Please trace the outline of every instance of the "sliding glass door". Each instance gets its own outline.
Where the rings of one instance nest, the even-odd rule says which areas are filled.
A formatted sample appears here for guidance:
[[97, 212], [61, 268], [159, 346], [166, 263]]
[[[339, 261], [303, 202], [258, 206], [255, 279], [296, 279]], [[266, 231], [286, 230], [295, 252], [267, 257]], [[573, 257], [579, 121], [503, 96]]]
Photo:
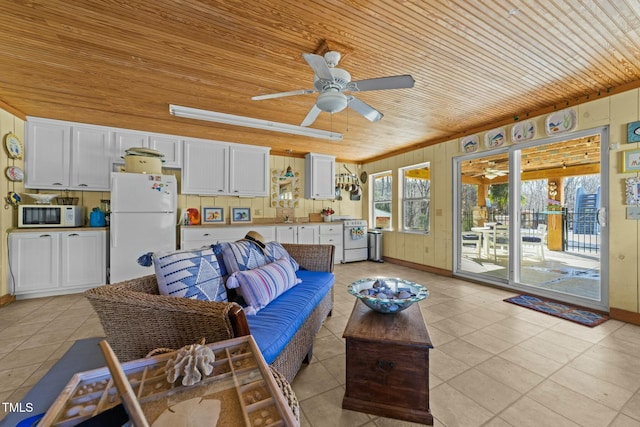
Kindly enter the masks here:
[[455, 233], [454, 274], [555, 299], [599, 309], [608, 309], [608, 286], [606, 282], [607, 234], [605, 196], [608, 159], [602, 159], [606, 152], [608, 128], [601, 128], [502, 148], [498, 150], [476, 153], [455, 159]]

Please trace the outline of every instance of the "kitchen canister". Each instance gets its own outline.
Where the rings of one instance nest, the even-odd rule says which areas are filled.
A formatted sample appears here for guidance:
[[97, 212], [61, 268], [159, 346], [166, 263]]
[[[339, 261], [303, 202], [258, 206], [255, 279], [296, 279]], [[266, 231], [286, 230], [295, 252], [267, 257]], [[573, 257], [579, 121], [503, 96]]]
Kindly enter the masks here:
[[98, 207], [94, 208], [90, 214], [89, 222], [91, 227], [102, 227], [106, 226], [105, 213], [100, 210]]

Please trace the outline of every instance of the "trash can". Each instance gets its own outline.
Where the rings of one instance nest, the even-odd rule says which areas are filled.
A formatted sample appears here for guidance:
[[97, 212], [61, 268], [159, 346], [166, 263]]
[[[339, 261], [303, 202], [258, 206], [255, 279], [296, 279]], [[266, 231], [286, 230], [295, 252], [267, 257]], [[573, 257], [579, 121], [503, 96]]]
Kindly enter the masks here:
[[383, 262], [382, 231], [374, 229], [372, 230], [368, 230], [368, 260], [373, 261], [379, 262]]

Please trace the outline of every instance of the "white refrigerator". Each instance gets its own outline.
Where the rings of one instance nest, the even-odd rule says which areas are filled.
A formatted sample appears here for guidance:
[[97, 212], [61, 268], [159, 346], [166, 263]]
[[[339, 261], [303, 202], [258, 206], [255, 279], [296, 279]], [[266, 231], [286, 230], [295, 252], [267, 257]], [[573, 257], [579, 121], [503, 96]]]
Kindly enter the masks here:
[[110, 250], [109, 283], [115, 283], [155, 273], [153, 267], [144, 267], [138, 263], [138, 258], [146, 253], [172, 251], [176, 249], [177, 195], [177, 185], [175, 176], [113, 172], [111, 178]]

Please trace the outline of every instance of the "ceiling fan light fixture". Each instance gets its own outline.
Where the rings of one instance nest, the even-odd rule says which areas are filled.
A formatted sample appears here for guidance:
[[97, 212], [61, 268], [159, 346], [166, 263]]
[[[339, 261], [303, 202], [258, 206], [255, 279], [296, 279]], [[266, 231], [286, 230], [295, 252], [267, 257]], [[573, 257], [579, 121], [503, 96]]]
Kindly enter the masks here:
[[347, 96], [340, 92], [335, 91], [331, 91], [320, 94], [317, 98], [316, 102], [316, 106], [321, 110], [325, 112], [331, 113], [335, 113], [339, 112], [343, 110], [347, 107], [348, 101]]

